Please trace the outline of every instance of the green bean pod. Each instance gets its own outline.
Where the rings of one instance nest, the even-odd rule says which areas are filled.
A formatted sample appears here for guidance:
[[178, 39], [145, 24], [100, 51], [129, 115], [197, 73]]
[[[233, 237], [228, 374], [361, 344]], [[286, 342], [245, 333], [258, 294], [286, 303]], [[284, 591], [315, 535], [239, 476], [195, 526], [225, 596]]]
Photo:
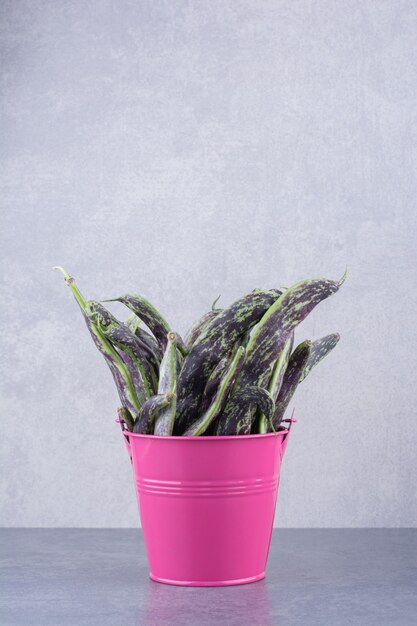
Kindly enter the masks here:
[[177, 364], [177, 334], [170, 331], [167, 335], [167, 343], [163, 359], [161, 363], [158, 390], [158, 394], [170, 394], [172, 397], [170, 404], [159, 413], [155, 423], [154, 434], [158, 436], [167, 436], [172, 435], [175, 416], [176, 406]]

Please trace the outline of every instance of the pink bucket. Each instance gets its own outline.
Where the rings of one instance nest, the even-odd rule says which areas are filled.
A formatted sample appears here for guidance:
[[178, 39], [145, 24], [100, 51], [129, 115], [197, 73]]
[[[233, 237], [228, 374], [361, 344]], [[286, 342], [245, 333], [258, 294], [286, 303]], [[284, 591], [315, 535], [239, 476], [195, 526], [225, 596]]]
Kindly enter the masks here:
[[136, 434], [122, 430], [132, 463], [144, 540], [150, 568], [150, 579], [163, 583], [190, 586], [218, 586], [250, 583], [264, 578], [272, 532], [282, 458], [288, 441], [289, 429], [270, 434], [239, 436], [162, 437]]

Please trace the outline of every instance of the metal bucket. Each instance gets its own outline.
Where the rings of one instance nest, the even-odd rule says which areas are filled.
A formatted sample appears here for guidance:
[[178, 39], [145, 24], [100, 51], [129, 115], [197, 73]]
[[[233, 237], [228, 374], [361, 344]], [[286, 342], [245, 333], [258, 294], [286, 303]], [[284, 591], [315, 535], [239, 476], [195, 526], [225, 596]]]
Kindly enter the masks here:
[[161, 583], [191, 586], [219, 586], [249, 583], [264, 579], [272, 531], [282, 459], [288, 441], [289, 429], [268, 434], [236, 436], [164, 437], [135, 434], [123, 429], [123, 434], [132, 463], [144, 540], [150, 568], [150, 578]]

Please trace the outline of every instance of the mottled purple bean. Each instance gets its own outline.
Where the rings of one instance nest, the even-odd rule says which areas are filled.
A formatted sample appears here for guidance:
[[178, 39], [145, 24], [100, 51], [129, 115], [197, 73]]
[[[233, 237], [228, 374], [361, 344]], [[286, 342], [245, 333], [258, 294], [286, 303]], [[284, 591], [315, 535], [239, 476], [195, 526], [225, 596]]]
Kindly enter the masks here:
[[[284, 347], [274, 365], [272, 370], [272, 374], [268, 386], [268, 391], [275, 402], [278, 396], [291, 353], [294, 339], [294, 333], [291, 333], [284, 346]], [[266, 433], [268, 430], [268, 422], [265, 415], [261, 413], [258, 422], [256, 432], [261, 433]]]
[[111, 299], [103, 300], [103, 302], [119, 301], [125, 305], [143, 321], [153, 334], [161, 348], [165, 349], [167, 340], [166, 338], [171, 329], [169, 325], [156, 308], [145, 298], [138, 294], [125, 294], [119, 297]]
[[118, 320], [99, 302], [93, 301], [87, 302], [87, 314], [110, 342], [125, 354], [131, 357], [128, 359], [124, 358], [125, 362], [131, 361], [134, 367], [137, 371], [136, 382], [138, 389], [138, 394], [141, 404], [154, 393], [153, 383], [147, 350], [142, 343], [131, 331], [128, 326]]
[[146, 350], [151, 361], [152, 357], [158, 365], [158, 367], [161, 360], [162, 360], [163, 352], [154, 337], [140, 326], [141, 321], [136, 315], [132, 313], [126, 321], [126, 324], [134, 335], [140, 340], [143, 345], [145, 351]]
[[128, 368], [110, 342], [104, 336], [100, 330], [88, 316], [88, 311], [87, 302], [80, 292], [73, 278], [61, 266], [55, 266], [54, 269], [57, 269], [63, 273], [65, 282], [70, 288], [82, 312], [86, 324], [92, 338], [97, 348], [103, 356], [113, 376], [122, 404], [128, 408], [135, 419], [138, 416], [141, 406], [136, 394], [131, 375]]
[[252, 386], [246, 388], [240, 390], [230, 398], [226, 406], [228, 409], [227, 415], [223, 414], [218, 422], [217, 435], [239, 435], [250, 434], [251, 425], [247, 421], [246, 416], [249, 409], [254, 406], [259, 408], [271, 424], [274, 413], [274, 402], [267, 390], [260, 387]]
[[177, 412], [174, 429], [176, 434], [182, 434], [198, 417], [201, 401], [205, 386], [210, 375], [222, 357], [229, 353], [238, 340], [249, 330], [254, 326], [280, 295], [281, 291], [275, 290], [265, 291], [258, 290], [241, 298], [223, 311], [215, 318], [211, 320], [197, 339], [185, 360], [178, 379], [177, 404]]
[[276, 430], [279, 427], [284, 417], [286, 410], [303, 375], [304, 369], [311, 353], [312, 341], [304, 341], [296, 347], [289, 360], [278, 397], [275, 404], [275, 409], [273, 419], [273, 425]]
[[243, 364], [245, 351], [243, 347], [239, 347], [231, 363], [227, 369], [222, 379], [219, 387], [212, 403], [199, 419], [197, 420], [185, 431], [184, 436], [196, 436], [204, 434], [207, 429], [216, 419], [221, 413], [226, 402], [235, 379]]
[[340, 340], [340, 335], [337, 333], [333, 333], [313, 341], [310, 354], [302, 375], [301, 381], [305, 379], [312, 369], [331, 352]]
[[117, 410], [118, 415], [119, 419], [125, 423], [127, 428], [129, 431], [133, 431], [134, 423], [132, 416], [129, 411], [126, 407], [119, 407]]
[[160, 395], [154, 395], [146, 401], [142, 408], [139, 416], [136, 420], [134, 425], [133, 432], [140, 434], [152, 434], [155, 420], [159, 412], [169, 405], [173, 398], [168, 394], [162, 394]]
[[211, 310], [206, 313], [193, 324], [187, 332], [185, 336], [184, 341], [188, 351], [190, 351], [195, 342], [209, 322], [213, 319], [218, 316], [221, 311], [220, 309], [216, 310]]
[[[235, 386], [234, 392], [253, 385], [263, 387], [267, 386], [273, 365], [279, 356], [290, 334], [322, 300], [337, 292], [345, 278], [345, 274], [339, 282], [326, 279], [320, 279], [304, 280], [287, 289], [269, 308], [262, 318], [252, 335], [247, 346], [247, 354], [244, 365]], [[254, 415], [254, 409], [249, 409], [246, 417], [249, 430], [252, 426]], [[227, 405], [222, 419], [228, 419], [228, 406]]]

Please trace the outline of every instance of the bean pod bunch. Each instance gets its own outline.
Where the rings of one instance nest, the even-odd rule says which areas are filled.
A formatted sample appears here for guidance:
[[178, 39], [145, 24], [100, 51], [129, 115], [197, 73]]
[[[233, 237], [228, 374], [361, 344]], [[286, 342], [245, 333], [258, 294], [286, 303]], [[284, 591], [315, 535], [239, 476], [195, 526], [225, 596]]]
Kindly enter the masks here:
[[[335, 332], [314, 341], [304, 341], [294, 348], [294, 330], [320, 302], [338, 291], [345, 279], [346, 272], [340, 280], [316, 279], [303, 280], [286, 289], [254, 290], [222, 310], [214, 302], [211, 309], [192, 325], [184, 339], [172, 329], [156, 308], [144, 296], [129, 293], [113, 299], [100, 301], [85, 300], [73, 279], [61, 266], [55, 266], [61, 271], [79, 306], [93, 341], [103, 356], [112, 374], [120, 399], [119, 415], [131, 432], [158, 436], [241, 435], [272, 432], [283, 428], [285, 413], [297, 387], [311, 371], [338, 343], [340, 336]], [[119, 321], [102, 303], [118, 300], [131, 310], [126, 322]]]

